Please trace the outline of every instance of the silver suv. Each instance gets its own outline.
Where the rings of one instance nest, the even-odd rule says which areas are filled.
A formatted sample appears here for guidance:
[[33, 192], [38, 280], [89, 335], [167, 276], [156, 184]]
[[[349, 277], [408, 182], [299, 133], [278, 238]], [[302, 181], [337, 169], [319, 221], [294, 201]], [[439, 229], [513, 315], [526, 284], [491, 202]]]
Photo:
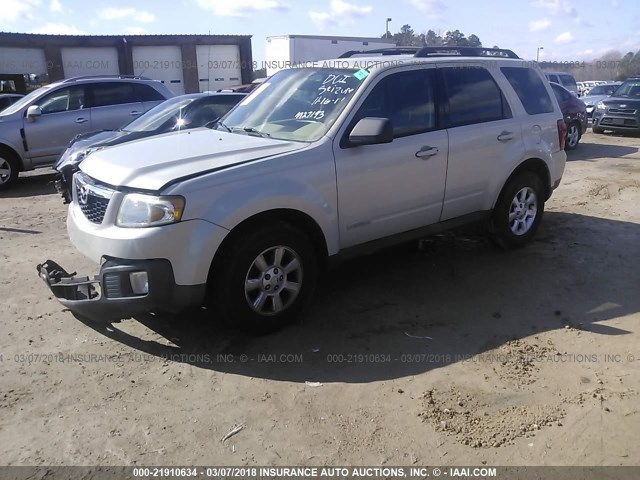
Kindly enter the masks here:
[[37, 89], [0, 112], [0, 189], [7, 189], [16, 181], [19, 172], [53, 165], [76, 135], [97, 130], [110, 130], [118, 128], [173, 95], [162, 83], [141, 77], [107, 76], [100, 77], [90, 76], [65, 79]]
[[507, 50], [445, 47], [425, 48], [415, 53], [338, 59], [278, 72], [232, 109], [216, 127], [166, 134], [90, 152], [75, 175], [67, 226], [72, 244], [101, 266], [99, 275], [78, 278], [50, 260], [38, 266], [38, 273], [65, 306], [84, 317], [127, 317], [143, 311], [174, 311], [205, 304], [219, 317], [262, 333], [295, 318], [312, 297], [319, 273], [331, 260], [421, 237], [472, 222], [483, 222], [496, 243], [505, 248], [521, 247], [533, 238], [542, 220], [545, 202], [559, 184], [564, 170], [566, 127], [560, 107], [543, 73]]

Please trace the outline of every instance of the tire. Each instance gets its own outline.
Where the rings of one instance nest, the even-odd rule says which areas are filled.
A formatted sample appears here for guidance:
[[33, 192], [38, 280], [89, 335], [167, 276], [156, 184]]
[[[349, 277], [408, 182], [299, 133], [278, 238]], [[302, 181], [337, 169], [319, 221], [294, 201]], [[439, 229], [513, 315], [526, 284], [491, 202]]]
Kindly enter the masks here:
[[568, 125], [565, 144], [565, 150], [569, 151], [576, 149], [581, 138], [581, 131], [580, 124], [576, 122], [573, 122]]
[[14, 158], [6, 153], [0, 150], [0, 190], [4, 190], [8, 189], [14, 185], [18, 177], [19, 171], [18, 165]]
[[297, 319], [312, 297], [317, 283], [318, 265], [315, 249], [308, 237], [297, 229], [285, 223], [276, 223], [276, 225], [259, 228], [247, 235], [239, 235], [222, 253], [222, 262], [210, 274], [211, 299], [213, 308], [227, 325], [240, 328], [244, 332], [256, 335], [265, 334], [281, 328]]
[[598, 134], [603, 134], [605, 131], [605, 129], [599, 127], [593, 126], [592, 128], [592, 132]]
[[540, 177], [532, 172], [523, 172], [511, 178], [505, 186], [493, 211], [490, 228], [492, 239], [501, 247], [507, 249], [520, 248], [532, 240], [540, 225], [544, 211], [544, 191]]

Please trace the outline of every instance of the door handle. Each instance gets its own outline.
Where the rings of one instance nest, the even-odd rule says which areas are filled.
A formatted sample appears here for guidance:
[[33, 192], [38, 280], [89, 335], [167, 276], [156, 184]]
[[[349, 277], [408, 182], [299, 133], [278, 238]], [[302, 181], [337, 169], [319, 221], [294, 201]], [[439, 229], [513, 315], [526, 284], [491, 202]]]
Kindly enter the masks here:
[[505, 131], [503, 131], [498, 135], [497, 140], [501, 142], [506, 142], [512, 140], [514, 137], [513, 132]]
[[135, 116], [139, 115], [143, 112], [137, 111], [132, 111], [131, 110], [130, 115]]
[[437, 147], [423, 146], [419, 151], [414, 154], [418, 158], [427, 158], [435, 155], [439, 153], [439, 149]]
[[86, 118], [80, 117], [75, 120], [75, 123], [81, 124], [86, 122], [89, 120]]

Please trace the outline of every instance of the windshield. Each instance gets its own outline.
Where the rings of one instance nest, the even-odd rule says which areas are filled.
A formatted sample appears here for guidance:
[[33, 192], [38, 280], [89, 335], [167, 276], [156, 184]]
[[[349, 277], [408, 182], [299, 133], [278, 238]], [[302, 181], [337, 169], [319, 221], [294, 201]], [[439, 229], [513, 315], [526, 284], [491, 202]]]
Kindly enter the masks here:
[[0, 115], [9, 115], [14, 113], [18, 111], [28, 104], [32, 102], [32, 100], [46, 93], [51, 87], [48, 86], [39, 88], [31, 92], [1, 112], [0, 111]]
[[281, 70], [255, 90], [224, 118], [219, 128], [236, 133], [265, 136], [277, 139], [307, 142], [313, 142], [325, 135], [368, 74], [366, 70], [360, 71], [356, 69], [305, 68]]
[[615, 91], [614, 96], [619, 97], [623, 97], [640, 99], [640, 80], [636, 81], [629, 81], [625, 82]]
[[123, 127], [122, 130], [129, 132], [147, 132], [156, 131], [162, 128], [170, 129], [177, 125], [179, 125], [183, 115], [183, 109], [196, 99], [194, 98], [174, 97], [154, 107], [144, 114]]
[[616, 89], [619, 85], [600, 85], [594, 87], [590, 89], [589, 94], [594, 96], [599, 95], [611, 95]]

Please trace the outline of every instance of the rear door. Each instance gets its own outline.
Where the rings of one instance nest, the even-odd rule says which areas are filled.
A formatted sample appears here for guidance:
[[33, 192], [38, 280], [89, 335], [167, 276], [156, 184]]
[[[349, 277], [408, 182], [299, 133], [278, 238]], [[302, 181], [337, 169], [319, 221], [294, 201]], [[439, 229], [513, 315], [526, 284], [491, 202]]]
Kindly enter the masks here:
[[145, 112], [144, 107], [135, 88], [135, 84], [127, 82], [102, 82], [92, 84], [88, 87], [91, 101], [91, 125], [93, 130], [115, 130], [125, 125], [135, 118]]
[[43, 97], [35, 103], [41, 108], [42, 115], [35, 117], [31, 120], [24, 118], [24, 125], [25, 139], [28, 149], [27, 153], [32, 160], [34, 166], [48, 165], [55, 162], [66, 148], [70, 142], [76, 135], [90, 131], [91, 127], [91, 109], [87, 107], [87, 98], [85, 86], [71, 86], [64, 88], [59, 88]]
[[446, 220], [475, 212], [491, 209], [495, 196], [495, 178], [503, 178], [503, 172], [522, 157], [524, 151], [520, 124], [513, 116], [510, 106], [496, 81], [488, 69], [481, 65], [465, 65], [457, 64], [438, 67], [444, 89], [447, 131], [449, 136], [449, 158], [445, 196], [441, 220]]
[[[362, 243], [437, 222], [440, 216], [446, 178], [448, 142], [447, 133], [438, 123], [435, 69], [421, 67], [394, 73], [388, 72], [373, 85], [334, 141], [339, 207], [339, 223], [342, 248]], [[366, 117], [378, 117], [391, 119], [395, 137], [391, 143], [350, 147], [345, 141], [351, 130], [359, 120]]]

